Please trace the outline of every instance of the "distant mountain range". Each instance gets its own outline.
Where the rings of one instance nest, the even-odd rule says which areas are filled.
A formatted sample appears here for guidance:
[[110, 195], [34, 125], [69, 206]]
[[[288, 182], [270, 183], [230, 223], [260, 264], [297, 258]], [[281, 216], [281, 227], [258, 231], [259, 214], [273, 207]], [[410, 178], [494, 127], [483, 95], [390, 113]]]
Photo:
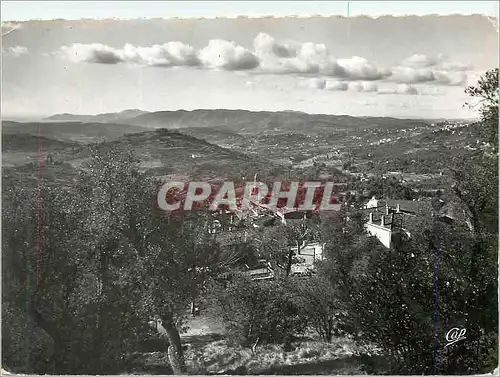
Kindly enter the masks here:
[[79, 115], [67, 113], [60, 114], [56, 114], [45, 119], [45, 121], [82, 122], [116, 122], [138, 116], [148, 112], [136, 109], [129, 109], [121, 112], [115, 113], [104, 113], [96, 115]]
[[265, 132], [290, 132], [297, 131], [311, 133], [333, 130], [348, 130], [354, 128], [369, 128], [373, 127], [398, 128], [409, 128], [430, 123], [430, 121], [414, 119], [403, 119], [384, 117], [356, 117], [345, 115], [332, 115], [312, 114], [290, 111], [271, 112], [267, 111], [255, 112], [244, 110], [225, 110], [221, 109], [211, 110], [202, 109], [189, 111], [185, 110], [148, 112], [134, 109], [120, 112], [91, 115], [57, 114], [45, 119], [45, 121], [72, 122], [111, 123], [151, 128], [163, 128], [174, 129], [210, 127], [216, 130], [241, 134], [253, 134]]

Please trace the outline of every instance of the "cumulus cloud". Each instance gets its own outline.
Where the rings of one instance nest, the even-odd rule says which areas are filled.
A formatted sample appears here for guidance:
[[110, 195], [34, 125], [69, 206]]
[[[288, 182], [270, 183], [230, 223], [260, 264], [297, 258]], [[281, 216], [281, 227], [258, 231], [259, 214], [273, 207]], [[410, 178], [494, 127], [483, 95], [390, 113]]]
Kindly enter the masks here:
[[390, 75], [390, 70], [383, 70], [379, 69], [364, 58], [357, 56], [347, 59], [340, 59], [336, 62], [345, 70], [347, 77], [353, 80], [379, 80]]
[[438, 64], [439, 59], [436, 57], [430, 57], [426, 55], [420, 54], [415, 54], [403, 60], [403, 61], [401, 65], [406, 67], [417, 68], [425, 68], [433, 66], [437, 64]]
[[208, 45], [199, 52], [199, 57], [203, 65], [212, 68], [216, 68], [230, 70], [242, 70], [253, 69], [259, 65], [259, 61], [257, 57], [248, 50], [241, 46], [240, 46], [233, 42], [218, 39], [216, 40], [211, 40]]
[[418, 90], [414, 87], [410, 85], [406, 84], [401, 84], [394, 88], [387, 88], [381, 89], [377, 92], [380, 94], [395, 94], [410, 95], [414, 95], [418, 94]]
[[328, 49], [325, 44], [317, 44], [310, 42], [300, 43], [294, 42], [282, 43], [278, 42], [271, 36], [262, 32], [254, 39], [254, 47], [256, 55], [259, 57], [262, 72], [288, 74], [318, 74], [324, 76], [343, 78], [353, 80], [377, 80], [391, 75], [389, 70], [381, 70], [362, 57], [355, 56], [350, 58], [340, 59], [336, 59]]
[[[337, 59], [325, 44], [309, 42], [279, 41], [267, 33], [260, 33], [254, 38], [252, 50], [239, 45], [234, 42], [220, 39], [210, 40], [206, 46], [198, 50], [189, 45], [177, 41], [148, 47], [136, 46], [129, 44], [120, 49], [98, 43], [90, 44], [76, 44], [61, 47], [59, 55], [76, 62], [85, 62], [103, 64], [117, 64], [121, 63], [163, 67], [184, 66], [197, 66], [209, 69], [219, 69], [231, 71], [253, 70], [257, 73], [286, 74], [294, 74], [327, 78], [333, 78], [344, 81], [362, 81], [362, 83], [348, 85], [348, 89], [363, 92], [377, 92], [377, 86], [368, 82], [387, 80], [401, 84], [434, 83], [440, 85], [463, 85], [466, 81], [469, 67], [460, 63], [450, 62], [446, 56], [440, 55], [433, 57], [421, 54], [415, 54], [401, 61], [397, 67], [381, 68], [361, 56]], [[332, 90], [345, 90], [345, 84], [331, 83], [321, 79], [305, 84], [310, 87]]]
[[457, 62], [443, 62], [440, 64], [440, 68], [449, 71], [463, 71], [472, 70], [473, 68], [472, 66], [464, 64]]
[[401, 66], [405, 67], [416, 68], [427, 68], [434, 67], [437, 69], [451, 71], [463, 71], [473, 69], [469, 65], [461, 64], [463, 63], [449, 61], [449, 59], [445, 54], [440, 54], [434, 57], [429, 56], [421, 54], [415, 54], [402, 61]]
[[311, 78], [313, 79], [304, 80], [301, 86], [309, 88], [316, 89], [332, 91], [344, 91], [369, 92], [377, 92], [378, 88], [376, 84], [370, 81], [366, 82], [355, 81], [351, 82], [332, 80], [328, 80], [324, 78]]
[[409, 67], [400, 66], [393, 68], [392, 73], [392, 79], [397, 82], [410, 84], [415, 83], [430, 82], [435, 80], [435, 78], [432, 70], [430, 69], [413, 68]]
[[326, 80], [323, 78], [314, 78], [306, 80], [301, 85], [312, 89], [325, 89], [326, 84]]
[[430, 57], [426, 55], [416, 54], [402, 61], [400, 65], [392, 69], [392, 80], [401, 83], [409, 84], [426, 82], [447, 85], [464, 85], [467, 79], [467, 74], [464, 72], [473, 69], [470, 66], [456, 62], [450, 62], [446, 56], [441, 54], [436, 57]]
[[[319, 74], [324, 76], [341, 77], [345, 76], [345, 71], [329, 53], [325, 45], [323, 44], [306, 43], [293, 45], [285, 45], [277, 44], [274, 39], [266, 34], [259, 34], [254, 43], [256, 49], [256, 53], [259, 58], [262, 72], [282, 74]], [[276, 51], [282, 51], [277, 54]]]
[[62, 46], [61, 51], [64, 56], [75, 62], [85, 62], [103, 64], [109, 64], [128, 63], [155, 66], [193, 66], [199, 64], [195, 49], [180, 42], [169, 42], [162, 45], [154, 45], [150, 47], [138, 47], [127, 43], [122, 49], [118, 49], [105, 45], [97, 43], [93, 44], [74, 44], [70, 46]]
[[20, 57], [18, 56], [29, 54], [29, 52], [27, 48], [23, 46], [17, 45], [13, 47], [4, 48], [2, 45], [2, 55], [6, 55], [16, 57]]
[[439, 83], [446, 85], [450, 85], [461, 86], [466, 85], [467, 81], [467, 74], [463, 72], [457, 72], [439, 71], [435, 71], [434, 74], [435, 80]]
[[378, 86], [373, 82], [364, 82], [363, 85], [363, 91], [366, 92], [377, 92], [378, 90]]
[[62, 46], [61, 49], [62, 56], [66, 57], [76, 63], [81, 62], [85, 62], [103, 64], [116, 64], [123, 61], [120, 55], [120, 50], [99, 43], [89, 44], [81, 44], [77, 43], [70, 46]]
[[295, 57], [297, 53], [296, 47], [296, 43], [278, 43], [273, 37], [268, 34], [264, 33], [259, 33], [255, 39], [253, 44], [255, 52], [259, 55], [268, 54], [274, 55], [281, 58], [290, 57]]
[[379, 91], [377, 85], [373, 82], [361, 82], [355, 81], [357, 82], [351, 82], [348, 84], [349, 88], [349, 90], [359, 92], [375, 92]]
[[259, 64], [258, 58], [248, 50], [232, 42], [221, 40], [211, 40], [206, 47], [197, 52], [192, 46], [176, 41], [168, 42], [164, 44], [147, 47], [136, 46], [129, 44], [120, 49], [98, 43], [90, 44], [74, 44], [70, 46], [62, 46], [61, 51], [63, 56], [75, 62], [84, 62], [102, 64], [114, 64], [123, 63], [162, 67], [187, 66], [197, 66], [202, 65], [208, 68], [231, 70], [240, 70], [256, 68]]
[[424, 68], [426, 69], [418, 69], [407, 67], [403, 67], [399, 66], [394, 68], [392, 72], [392, 80], [401, 83], [410, 84], [432, 82], [445, 85], [464, 85], [468, 75], [462, 71], [451, 71], [432, 69]]
[[324, 89], [332, 91], [347, 91], [349, 87], [349, 86], [346, 82], [336, 81], [328, 81], [326, 84]]

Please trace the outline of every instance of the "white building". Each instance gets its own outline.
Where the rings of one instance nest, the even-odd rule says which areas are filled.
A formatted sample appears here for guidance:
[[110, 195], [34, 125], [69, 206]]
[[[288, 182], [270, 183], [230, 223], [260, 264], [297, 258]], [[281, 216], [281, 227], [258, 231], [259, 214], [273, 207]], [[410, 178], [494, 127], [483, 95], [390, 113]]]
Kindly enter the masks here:
[[401, 237], [410, 237], [411, 235], [407, 228], [412, 218], [416, 218], [421, 211], [418, 207], [429, 203], [420, 203], [416, 201], [400, 200], [378, 200], [374, 197], [365, 204], [363, 208], [368, 210], [368, 220], [365, 224], [365, 228], [369, 234], [378, 238], [385, 247], [390, 248], [394, 240], [394, 236]]
[[370, 212], [369, 217], [369, 221], [365, 225], [366, 230], [373, 236], [377, 237], [379, 240], [385, 247], [390, 248], [392, 239], [392, 216], [388, 216], [382, 215], [379, 221], [374, 221], [374, 214]]

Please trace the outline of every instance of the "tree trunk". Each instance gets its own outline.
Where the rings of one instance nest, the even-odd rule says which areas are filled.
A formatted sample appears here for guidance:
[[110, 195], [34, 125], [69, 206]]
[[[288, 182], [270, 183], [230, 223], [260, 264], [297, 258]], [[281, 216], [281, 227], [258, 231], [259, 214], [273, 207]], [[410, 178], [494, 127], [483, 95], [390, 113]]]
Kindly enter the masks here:
[[[286, 271], [286, 278], [288, 278], [289, 274], [290, 274], [293, 262], [294, 251], [291, 248], [288, 255], [288, 257]], [[301, 249], [301, 245], [297, 239], [296, 243], [297, 247], [297, 255], [300, 255]]]
[[174, 321], [171, 313], [162, 316], [162, 325], [166, 332], [169, 343], [168, 352], [168, 358], [173, 371], [174, 375], [186, 374], [186, 369], [181, 341], [179, 333]]

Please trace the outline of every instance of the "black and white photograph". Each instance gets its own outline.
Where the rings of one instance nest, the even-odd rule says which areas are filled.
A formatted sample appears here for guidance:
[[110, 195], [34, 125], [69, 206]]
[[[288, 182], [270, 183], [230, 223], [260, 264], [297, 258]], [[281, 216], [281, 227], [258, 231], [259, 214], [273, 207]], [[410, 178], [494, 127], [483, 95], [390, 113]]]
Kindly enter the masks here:
[[498, 228], [498, 138], [499, 56], [498, 1], [213, 1], [1, 1], [1, 86], [2, 230], [1, 373], [10, 375], [498, 375]]

